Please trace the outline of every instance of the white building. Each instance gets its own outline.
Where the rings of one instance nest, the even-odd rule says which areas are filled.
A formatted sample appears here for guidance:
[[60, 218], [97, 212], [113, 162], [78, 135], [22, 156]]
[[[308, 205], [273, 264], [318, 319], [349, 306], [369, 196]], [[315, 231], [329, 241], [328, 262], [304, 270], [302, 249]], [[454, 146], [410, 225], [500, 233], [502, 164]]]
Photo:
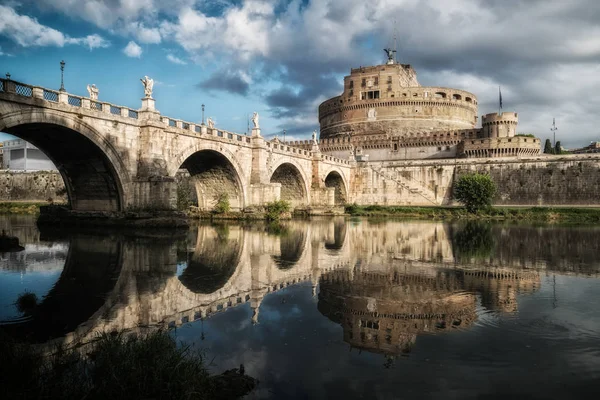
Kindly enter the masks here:
[[43, 152], [33, 145], [21, 139], [15, 139], [3, 142], [2, 152], [3, 150], [2, 165], [3, 169], [24, 171], [49, 170], [56, 170], [56, 168], [52, 162]]

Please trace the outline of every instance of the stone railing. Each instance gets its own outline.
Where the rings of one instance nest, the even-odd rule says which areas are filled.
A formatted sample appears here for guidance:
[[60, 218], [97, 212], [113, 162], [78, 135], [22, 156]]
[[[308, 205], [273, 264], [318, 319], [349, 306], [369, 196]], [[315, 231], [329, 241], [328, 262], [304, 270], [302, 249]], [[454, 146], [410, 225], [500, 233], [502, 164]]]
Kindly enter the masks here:
[[37, 86], [30, 85], [7, 79], [0, 79], [0, 93], [4, 93], [15, 94], [20, 96], [43, 100], [52, 103], [61, 104], [73, 107], [93, 110], [130, 119], [138, 119], [138, 110], [116, 105], [106, 102], [102, 102], [64, 92], [52, 90]]
[[202, 135], [224, 140], [229, 142], [250, 143], [252, 139], [248, 136], [220, 129], [210, 128], [203, 124], [199, 124], [185, 121], [164, 116], [161, 116], [160, 119], [167, 127], [172, 128], [180, 133], [191, 134], [197, 136]]
[[303, 155], [309, 157], [311, 156], [311, 152], [309, 150], [303, 149], [297, 147], [291, 146], [287, 143], [283, 142], [266, 142], [267, 147], [280, 152], [294, 154]]
[[[312, 140], [304, 140], [306, 141], [274, 142], [266, 142], [267, 147], [284, 152], [301, 155], [310, 156], [312, 152], [307, 149], [309, 144], [312, 146]], [[351, 163], [347, 160], [344, 160], [339, 158], [323, 154], [322, 155], [322, 160], [336, 163], [349, 165]]]

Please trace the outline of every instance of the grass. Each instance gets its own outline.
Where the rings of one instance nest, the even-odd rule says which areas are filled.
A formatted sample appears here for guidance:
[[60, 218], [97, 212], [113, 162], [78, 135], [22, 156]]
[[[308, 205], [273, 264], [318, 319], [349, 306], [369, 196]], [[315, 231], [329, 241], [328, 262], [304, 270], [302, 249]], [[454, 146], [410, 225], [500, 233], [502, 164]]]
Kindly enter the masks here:
[[600, 223], [600, 208], [541, 207], [492, 207], [474, 214], [468, 212], [464, 207], [416, 207], [382, 206], [377, 205], [369, 206], [360, 206], [353, 204], [346, 206], [346, 212], [352, 216], [385, 217], [391, 216], [404, 218], [419, 219], [450, 220], [460, 219], [497, 220], [516, 220], [542, 222], [581, 223]]
[[48, 399], [216, 399], [235, 399], [247, 394], [255, 387], [256, 381], [237, 370], [230, 370], [220, 375], [212, 376], [208, 373], [202, 355], [186, 347], [178, 346], [175, 340], [164, 330], [144, 336], [125, 337], [121, 334], [104, 334], [96, 343], [93, 349], [87, 356], [74, 352], [60, 351], [51, 357], [45, 357], [36, 352], [32, 346], [6, 338], [0, 339], [0, 376], [3, 382], [0, 386], [0, 398], [15, 399], [43, 398]]

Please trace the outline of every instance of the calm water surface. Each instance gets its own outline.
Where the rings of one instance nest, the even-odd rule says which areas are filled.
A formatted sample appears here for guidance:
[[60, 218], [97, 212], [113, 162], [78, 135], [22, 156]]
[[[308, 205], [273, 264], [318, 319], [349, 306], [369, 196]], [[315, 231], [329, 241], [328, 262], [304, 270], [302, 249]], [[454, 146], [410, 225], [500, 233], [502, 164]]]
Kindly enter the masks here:
[[[0, 227], [20, 239], [24, 251], [0, 253], [0, 328], [9, 333], [45, 345], [60, 343], [85, 345], [101, 331], [124, 330], [138, 333], [171, 326], [178, 339], [203, 350], [214, 373], [244, 364], [247, 373], [260, 379], [260, 387], [247, 398], [339, 399], [474, 398], [589, 398], [600, 394], [600, 227], [564, 227], [467, 223], [453, 224], [408, 221], [328, 220], [286, 222], [279, 226], [222, 224], [197, 226], [187, 231], [165, 235], [154, 232], [40, 232], [30, 217], [0, 217]], [[38, 298], [37, 306], [20, 312], [15, 305], [19, 294], [32, 291]]]

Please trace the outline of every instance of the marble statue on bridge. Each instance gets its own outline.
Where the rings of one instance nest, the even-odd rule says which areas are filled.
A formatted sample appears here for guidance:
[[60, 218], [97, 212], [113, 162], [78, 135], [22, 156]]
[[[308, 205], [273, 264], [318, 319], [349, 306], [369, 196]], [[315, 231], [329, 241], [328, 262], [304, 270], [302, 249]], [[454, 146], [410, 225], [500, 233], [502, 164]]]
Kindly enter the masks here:
[[207, 120], [207, 125], [209, 129], [214, 129], [214, 122], [212, 118], [210, 117], [208, 117]]
[[259, 129], [259, 114], [256, 112], [254, 112], [251, 120], [252, 120], [255, 129]]
[[99, 89], [97, 88], [95, 84], [89, 85], [88, 83], [87, 88], [88, 92], [91, 100], [98, 100]]
[[144, 93], [146, 98], [152, 98], [152, 96], [154, 80], [148, 77], [149, 76], [144, 76], [144, 79], [140, 79], [144, 86]]

